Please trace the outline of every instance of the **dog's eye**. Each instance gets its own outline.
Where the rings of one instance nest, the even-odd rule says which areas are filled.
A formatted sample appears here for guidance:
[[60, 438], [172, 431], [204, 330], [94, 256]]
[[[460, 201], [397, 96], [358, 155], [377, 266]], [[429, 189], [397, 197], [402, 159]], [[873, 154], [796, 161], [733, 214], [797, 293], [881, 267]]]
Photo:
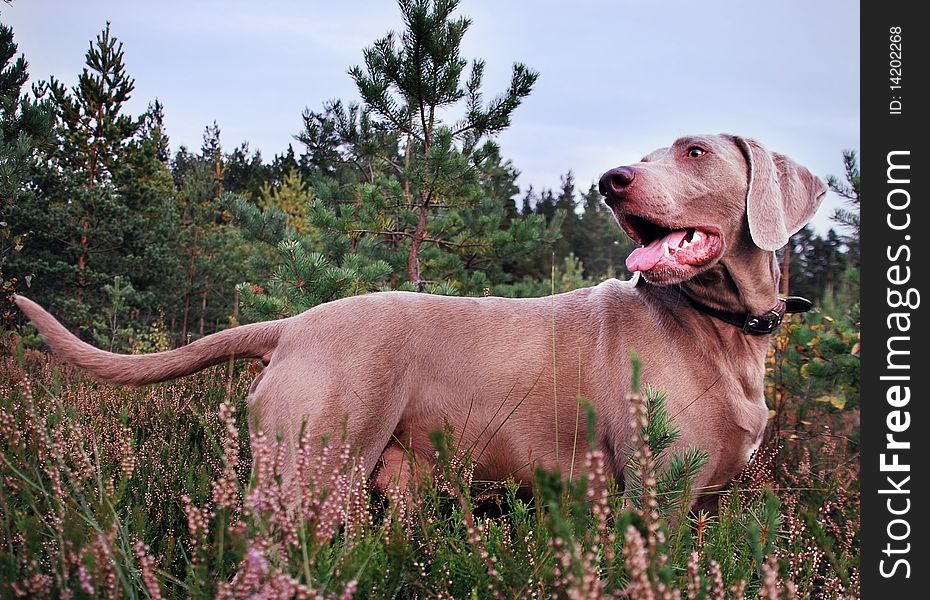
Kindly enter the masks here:
[[687, 153], [688, 158], [696, 158], [706, 154], [705, 150], [697, 146], [693, 146], [688, 148]]

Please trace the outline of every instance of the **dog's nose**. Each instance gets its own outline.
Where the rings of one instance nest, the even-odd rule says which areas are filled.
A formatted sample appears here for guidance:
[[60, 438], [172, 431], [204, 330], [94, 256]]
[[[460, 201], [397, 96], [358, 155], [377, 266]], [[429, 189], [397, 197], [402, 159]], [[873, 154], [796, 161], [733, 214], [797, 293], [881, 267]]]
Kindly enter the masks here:
[[610, 201], [612, 195], [616, 195], [622, 193], [633, 181], [635, 177], [635, 170], [627, 166], [622, 166], [610, 170], [603, 174], [599, 181], [599, 192]]

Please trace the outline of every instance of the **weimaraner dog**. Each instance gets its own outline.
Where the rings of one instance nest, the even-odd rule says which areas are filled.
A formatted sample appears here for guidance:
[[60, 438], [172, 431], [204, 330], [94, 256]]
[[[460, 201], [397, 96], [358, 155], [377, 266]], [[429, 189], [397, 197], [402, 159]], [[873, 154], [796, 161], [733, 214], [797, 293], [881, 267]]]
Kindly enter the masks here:
[[635, 351], [643, 361], [642, 381], [668, 393], [667, 406], [682, 434], [677, 445], [702, 448], [710, 457], [694, 485], [703, 491], [725, 485], [739, 472], [761, 440], [768, 419], [763, 387], [769, 336], [792, 306], [776, 296], [778, 269], [773, 253], [813, 216], [827, 187], [806, 169], [750, 140], [730, 135], [686, 136], [632, 164], [607, 171], [599, 187], [621, 228], [641, 246], [629, 255], [626, 266], [638, 273], [631, 281], [609, 280], [593, 287], [536, 299], [447, 297], [405, 292], [376, 293], [337, 300], [287, 319], [241, 326], [210, 335], [178, 349], [149, 355], [116, 355], [81, 342], [38, 305], [20, 296], [15, 299], [57, 355], [107, 382], [137, 386], [180, 377], [234, 358], [261, 358], [265, 365], [249, 391], [248, 406], [261, 428], [293, 444], [303, 424], [317, 436], [348, 436], [377, 488], [384, 488], [393, 478], [410, 479], [411, 469], [430, 468], [435, 460], [429, 432], [448, 426], [465, 448], [477, 448], [475, 478], [528, 483], [536, 466], [578, 474], [588, 445], [584, 418], [576, 419], [579, 396], [588, 399], [597, 413], [595, 440], [618, 477], [632, 445], [631, 413], [626, 397], [631, 390], [630, 351]]

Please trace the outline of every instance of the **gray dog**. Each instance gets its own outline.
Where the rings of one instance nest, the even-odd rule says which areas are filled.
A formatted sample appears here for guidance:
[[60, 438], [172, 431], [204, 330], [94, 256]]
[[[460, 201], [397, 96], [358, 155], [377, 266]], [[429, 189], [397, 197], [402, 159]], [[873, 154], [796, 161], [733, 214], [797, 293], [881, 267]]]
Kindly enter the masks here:
[[612, 169], [601, 178], [600, 189], [622, 229], [640, 245], [627, 259], [628, 267], [639, 274], [627, 283], [611, 279], [593, 287], [538, 299], [446, 297], [404, 292], [373, 293], [324, 304], [294, 317], [224, 330], [172, 351], [142, 356], [115, 355], [82, 343], [39, 306], [20, 295], [15, 300], [59, 356], [104, 381], [137, 386], [179, 377], [234, 358], [260, 358], [266, 366], [251, 386], [247, 402], [261, 429], [294, 443], [303, 425], [319, 437], [347, 435], [371, 475], [380, 463], [374, 485], [384, 489], [396, 476], [402, 485], [436, 460], [428, 434], [447, 425], [470, 447], [484, 448], [474, 476], [487, 480], [515, 479], [527, 484], [536, 466], [579, 474], [588, 436], [576, 419], [578, 396], [589, 399], [597, 413], [595, 440], [615, 470], [627, 459], [632, 433], [630, 411], [624, 398], [631, 389], [630, 351], [642, 357], [644, 382], [668, 393], [667, 406], [682, 434], [677, 445], [701, 447], [711, 457], [694, 485], [703, 491], [724, 485], [743, 467], [761, 440], [768, 416], [763, 391], [768, 336], [794, 307], [776, 296], [778, 269], [773, 253], [812, 217], [826, 192], [826, 185], [806, 169], [748, 139], [727, 135], [686, 136], [631, 165]]

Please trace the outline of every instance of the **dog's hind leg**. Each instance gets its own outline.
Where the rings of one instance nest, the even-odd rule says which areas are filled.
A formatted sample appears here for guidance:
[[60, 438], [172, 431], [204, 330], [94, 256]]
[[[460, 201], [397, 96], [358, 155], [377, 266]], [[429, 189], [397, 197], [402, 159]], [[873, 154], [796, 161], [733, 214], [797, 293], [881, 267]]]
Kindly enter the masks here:
[[[249, 407], [253, 431], [260, 430], [267, 436], [277, 436], [287, 449], [281, 472], [282, 480], [295, 481], [298, 451], [309, 463], [309, 469], [313, 472], [320, 463], [327, 442], [334, 447], [347, 445], [351, 459], [360, 461], [365, 479], [370, 477], [401, 419], [405, 404], [402, 399], [386, 394], [378, 395], [355, 389], [345, 389], [329, 382], [346, 382], [352, 380], [330, 370], [324, 373], [320, 367], [312, 367], [303, 362], [300, 370], [288, 365], [276, 364], [272, 361], [249, 393]], [[335, 460], [331, 448], [327, 453], [326, 468], [340, 470], [352, 467]], [[328, 473], [322, 476], [327, 479], [334, 473]]]
[[411, 491], [418, 483], [425, 473], [429, 471], [429, 467], [419, 460], [411, 448], [406, 447], [394, 440], [387, 447], [380, 456], [378, 467], [374, 475], [372, 483], [374, 490], [385, 496], [392, 487], [396, 487], [400, 492], [405, 494]]

